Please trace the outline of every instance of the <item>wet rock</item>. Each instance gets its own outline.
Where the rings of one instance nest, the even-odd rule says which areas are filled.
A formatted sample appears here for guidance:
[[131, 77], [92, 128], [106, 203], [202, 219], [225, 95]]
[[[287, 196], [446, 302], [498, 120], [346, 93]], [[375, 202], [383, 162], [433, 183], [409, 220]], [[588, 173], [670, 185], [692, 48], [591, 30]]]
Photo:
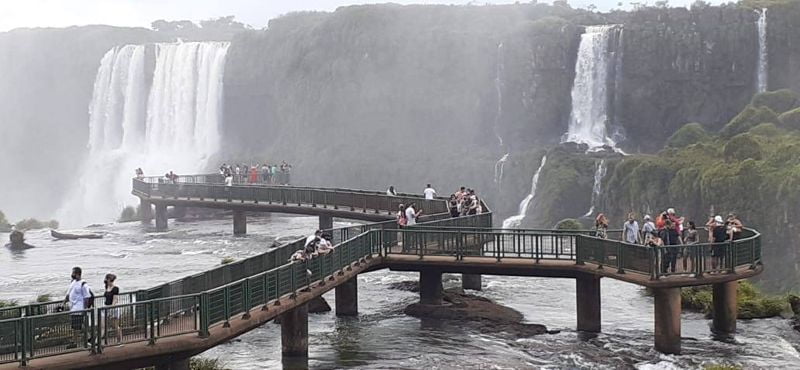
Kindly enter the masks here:
[[308, 313], [320, 313], [329, 312], [332, 310], [330, 306], [327, 302], [321, 295], [308, 302]]
[[9, 237], [10, 241], [6, 246], [10, 248], [21, 249], [33, 248], [33, 246], [25, 243], [24, 234], [22, 231], [15, 230], [10, 233]]
[[540, 334], [551, 333], [544, 325], [522, 323], [523, 315], [514, 309], [498, 304], [490, 299], [465, 293], [460, 288], [446, 289], [442, 297], [446, 303], [442, 305], [432, 305], [416, 303], [406, 307], [404, 313], [411, 316], [430, 319], [471, 321], [478, 324], [485, 330], [492, 332], [504, 332], [516, 337], [527, 337]]
[[402, 281], [398, 282], [394, 282], [389, 284], [389, 288], [392, 289], [405, 291], [412, 292], [419, 292], [419, 285], [417, 281]]

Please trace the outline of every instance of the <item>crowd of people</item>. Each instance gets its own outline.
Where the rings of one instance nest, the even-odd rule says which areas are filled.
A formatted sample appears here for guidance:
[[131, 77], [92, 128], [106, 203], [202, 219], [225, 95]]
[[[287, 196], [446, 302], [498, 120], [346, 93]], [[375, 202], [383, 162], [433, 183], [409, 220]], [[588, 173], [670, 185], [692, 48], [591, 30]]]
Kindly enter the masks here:
[[[451, 217], [458, 217], [479, 214], [483, 212], [482, 205], [474, 190], [463, 186], [458, 190], [451, 194], [448, 200], [448, 208]], [[399, 204], [396, 216], [396, 221], [399, 228], [415, 225], [422, 214], [422, 209], [414, 202], [407, 204]], [[426, 200], [432, 200], [436, 198], [437, 193], [430, 183], [423, 189], [423, 195]], [[398, 194], [393, 186], [389, 186], [386, 192], [387, 195], [395, 196]]]
[[226, 185], [231, 185], [234, 183], [248, 183], [253, 184], [258, 183], [262, 184], [285, 185], [290, 185], [290, 173], [293, 166], [282, 160], [281, 165], [264, 163], [260, 165], [258, 164], [235, 164], [231, 165], [224, 163], [219, 167], [219, 173], [225, 180]]
[[[633, 213], [629, 213], [623, 225], [621, 240], [627, 243], [645, 245], [661, 249], [661, 271], [674, 273], [682, 268], [681, 272], [690, 272], [693, 268], [696, 250], [690, 247], [701, 243], [701, 235], [694, 221], [686, 221], [685, 217], [678, 216], [674, 208], [670, 208], [658, 214], [654, 221], [650, 215], [644, 215], [641, 226]], [[704, 226], [708, 230], [707, 241], [710, 245], [712, 270], [723, 267], [726, 250], [725, 243], [738, 239], [743, 231], [743, 224], [736, 214], [731, 213], [724, 219], [721, 215], [711, 216]], [[596, 218], [594, 228], [595, 236], [602, 238], [608, 238], [609, 219], [601, 212]], [[677, 265], [680, 259], [681, 265]]]

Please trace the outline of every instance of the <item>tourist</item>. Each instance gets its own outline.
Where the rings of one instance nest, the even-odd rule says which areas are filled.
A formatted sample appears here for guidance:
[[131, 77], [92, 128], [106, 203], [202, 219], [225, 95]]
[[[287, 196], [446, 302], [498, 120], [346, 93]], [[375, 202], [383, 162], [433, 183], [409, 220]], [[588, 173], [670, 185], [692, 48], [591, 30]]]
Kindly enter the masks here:
[[677, 230], [677, 225], [668, 219], [665, 222], [665, 228], [660, 231], [660, 236], [666, 248], [662, 261], [662, 272], [664, 273], [668, 272], [675, 273], [676, 271], [677, 257], [679, 250], [678, 246], [682, 244], [682, 241], [680, 235]]
[[[316, 230], [315, 233], [307, 237], [304, 246], [307, 252], [309, 250], [309, 246], [316, 246], [316, 241], [320, 238], [323, 233], [323, 230]], [[312, 249], [311, 252], [312, 253], [316, 250]]]
[[292, 166], [287, 163], [286, 161], [282, 161], [281, 167], [280, 168], [282, 175], [282, 185], [289, 185], [290, 183], [290, 171], [292, 167]]
[[455, 193], [450, 196], [448, 203], [448, 206], [451, 218], [452, 217], [458, 217], [460, 216], [459, 207], [459, 203], [457, 199], [456, 194]]
[[227, 187], [231, 187], [233, 183], [233, 177], [232, 175], [228, 173], [225, 177], [224, 180], [225, 186]]
[[461, 186], [459, 190], [455, 193], [456, 195], [456, 197], [459, 202], [463, 201], [464, 197], [466, 197], [467, 194], [466, 189], [464, 186]]
[[690, 262], [693, 269], [694, 264], [693, 257], [695, 250], [693, 246], [699, 243], [699, 233], [697, 229], [694, 221], [688, 221], [688, 227], [684, 233], [685, 235], [683, 239], [685, 247], [683, 248], [681, 253], [683, 268], [684, 271], [689, 271]]
[[386, 195], [392, 196], [396, 196], [397, 194], [393, 185], [390, 185], [386, 192]]
[[603, 213], [599, 213], [595, 221], [595, 236], [599, 238], [607, 239], [607, 233], [609, 221]]
[[735, 240], [739, 239], [742, 231], [744, 227], [743, 224], [734, 213], [731, 213], [727, 216], [726, 223], [730, 233], [730, 239]]
[[471, 197], [469, 197], [468, 192], [466, 194], [462, 199], [460, 203], [460, 215], [463, 216], [467, 216], [469, 213], [472, 206], [473, 201]]
[[424, 195], [426, 200], [432, 200], [435, 198], [436, 194], [435, 188], [434, 190], [431, 185], [432, 184], [427, 184], [427, 186], [423, 191]]
[[79, 267], [73, 267], [71, 275], [72, 280], [67, 292], [64, 303], [69, 303], [71, 313], [70, 318], [73, 340], [67, 347], [70, 348], [76, 348], [78, 345], [85, 346], [85, 343], [81, 343], [81, 339], [84, 329], [87, 329], [83, 318], [88, 315], [84, 310], [90, 309], [93, 305], [94, 301], [94, 296], [88, 284], [82, 280], [82, 269]]
[[712, 243], [713, 243], [711, 252], [712, 254], [712, 269], [722, 268], [725, 261], [726, 243], [730, 240], [731, 236], [726, 225], [721, 216], [716, 215], [713, 220], [714, 222], [712, 232]]
[[650, 215], [645, 215], [643, 221], [642, 228], [642, 232], [644, 236], [643, 239], [643, 244], [647, 245], [648, 240], [653, 234], [656, 230], [655, 224], [652, 221]]
[[396, 219], [399, 230], [400, 229], [404, 228], [407, 224], [408, 219], [406, 216], [406, 212], [405, 214], [406, 209], [404, 204], [399, 204]]
[[262, 182], [266, 184], [267, 182], [268, 184], [269, 172], [269, 168], [267, 164], [265, 162], [263, 165], [262, 163], [261, 170]]
[[405, 213], [406, 219], [406, 224], [407, 226], [411, 226], [415, 225], [420, 214], [421, 214], [421, 210], [417, 211], [415, 208], [415, 203], [412, 203], [406, 208]]
[[669, 208], [667, 211], [667, 217], [676, 227], [677, 232], [682, 235], [683, 231], [683, 223], [684, 219], [681, 217], [677, 216], [674, 208]]
[[[120, 291], [119, 287], [115, 285], [116, 275], [108, 273], [105, 277], [104, 282], [105, 289], [104, 294], [104, 307], [113, 306], [118, 304]], [[104, 335], [107, 341], [108, 339], [108, 328], [113, 327], [117, 336], [117, 342], [122, 344], [122, 332], [120, 328], [120, 308], [105, 309], [105, 317], [106, 323], [104, 327], [106, 331]]]
[[257, 167], [258, 166], [254, 165], [250, 167], [249, 179], [249, 183], [253, 184], [258, 182], [259, 176]]
[[640, 244], [639, 231], [640, 233], [638, 222], [634, 218], [634, 213], [629, 213], [626, 221], [623, 226], [623, 230], [624, 242], [632, 244]]
[[480, 207], [480, 203], [475, 193], [474, 189], [469, 189], [468, 193], [469, 205], [467, 214], [470, 215], [475, 215], [479, 213]]
[[324, 255], [328, 254], [333, 251], [332, 236], [326, 233], [321, 235], [321, 237], [318, 242], [317, 247], [317, 253], [320, 255]]
[[278, 184], [278, 167], [276, 164], [272, 164], [270, 169], [271, 177], [271, 183], [274, 184]]
[[144, 177], [144, 173], [142, 169], [141, 168], [137, 168], [135, 171], [136, 178], [139, 180], [142, 180]]

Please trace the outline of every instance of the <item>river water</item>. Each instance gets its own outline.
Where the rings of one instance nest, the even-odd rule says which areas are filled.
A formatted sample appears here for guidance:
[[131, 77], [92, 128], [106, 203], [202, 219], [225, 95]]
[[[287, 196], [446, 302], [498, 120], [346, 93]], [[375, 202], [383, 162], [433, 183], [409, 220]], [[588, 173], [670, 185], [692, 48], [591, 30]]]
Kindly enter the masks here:
[[[527, 322], [542, 324], [561, 333], [519, 339], [503, 333], [489, 333], [483, 328], [465, 322], [421, 320], [403, 315], [402, 308], [418, 299], [417, 293], [389, 289], [391, 283], [417, 279], [417, 274], [383, 271], [359, 275], [359, 317], [338, 319], [333, 312], [309, 315], [310, 340], [308, 366], [315, 369], [351, 368], [374, 369], [394, 368], [422, 369], [608, 368], [672, 369], [677, 368], [699, 368], [712, 363], [736, 364], [748, 368], [796, 368], [800, 362], [800, 334], [791, 329], [787, 320], [779, 319], [741, 321], [734, 341], [715, 341], [710, 333], [708, 320], [695, 313], [684, 313], [682, 321], [683, 356], [666, 356], [653, 350], [653, 302], [637, 286], [609, 279], [601, 281], [603, 334], [589, 335], [575, 331], [575, 282], [568, 279], [557, 279], [485, 276], [482, 295], [522, 312]], [[137, 223], [102, 225], [93, 229], [108, 233], [103, 240], [54, 241], [46, 231], [28, 232], [26, 240], [37, 248], [15, 253], [0, 248], [0, 299], [15, 299], [26, 302], [45, 292], [61, 297], [69, 282], [70, 268], [75, 265], [84, 267], [86, 281], [100, 289], [104, 273], [114, 272], [123, 291], [144, 288], [204, 270], [219, 264], [223, 257], [243, 258], [263, 252], [276, 240], [289, 240], [312, 232], [317, 222], [316, 217], [294, 217], [275, 214], [267, 217], [248, 217], [248, 236], [233, 237], [231, 219], [171, 223], [169, 232], [155, 233]], [[280, 352], [280, 326], [269, 323], [228, 343], [207, 351], [202, 356], [221, 359], [230, 369], [270, 369], [282, 367]], [[330, 292], [324, 297], [334, 307], [334, 293]], [[458, 280], [445, 281], [445, 286], [457, 286]]]

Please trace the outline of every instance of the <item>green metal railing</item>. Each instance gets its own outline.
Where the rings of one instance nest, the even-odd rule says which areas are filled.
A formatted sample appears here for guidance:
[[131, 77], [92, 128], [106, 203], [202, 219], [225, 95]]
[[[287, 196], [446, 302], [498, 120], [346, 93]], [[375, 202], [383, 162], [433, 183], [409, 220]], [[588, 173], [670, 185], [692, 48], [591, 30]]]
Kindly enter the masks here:
[[[228, 326], [232, 320], [247, 318], [252, 309], [271, 310], [280, 299], [296, 297], [299, 291], [315, 285], [324, 285], [356, 264], [374, 257], [395, 254], [411, 254], [423, 259], [429, 256], [445, 256], [457, 259], [480, 257], [495, 261], [507, 259], [526, 259], [536, 263], [548, 260], [572, 261], [576, 264], [615, 269], [619, 273], [640, 273], [655, 279], [673, 275], [694, 275], [698, 277], [708, 273], [730, 274], [743, 267], [756, 268], [761, 262], [760, 234], [746, 229], [742, 238], [729, 243], [655, 248], [596, 238], [587, 233], [552, 230], [509, 230], [492, 228], [491, 212], [466, 217], [450, 218], [447, 211], [425, 215], [417, 225], [398, 230], [394, 220], [327, 230], [332, 235], [335, 246], [331, 253], [302, 262], [288, 260], [294, 251], [304, 248], [305, 237], [249, 258], [141, 291], [128, 293], [120, 304], [75, 312], [55, 312], [60, 302], [43, 303], [0, 311], [0, 363], [18, 362], [24, 366], [30, 359], [78, 351], [102, 352], [106, 347], [124, 343], [143, 342], [155, 345], [161, 338], [195, 333], [207, 337], [216, 325]], [[691, 271], [671, 271], [669, 264], [678, 248], [696, 261]]]

